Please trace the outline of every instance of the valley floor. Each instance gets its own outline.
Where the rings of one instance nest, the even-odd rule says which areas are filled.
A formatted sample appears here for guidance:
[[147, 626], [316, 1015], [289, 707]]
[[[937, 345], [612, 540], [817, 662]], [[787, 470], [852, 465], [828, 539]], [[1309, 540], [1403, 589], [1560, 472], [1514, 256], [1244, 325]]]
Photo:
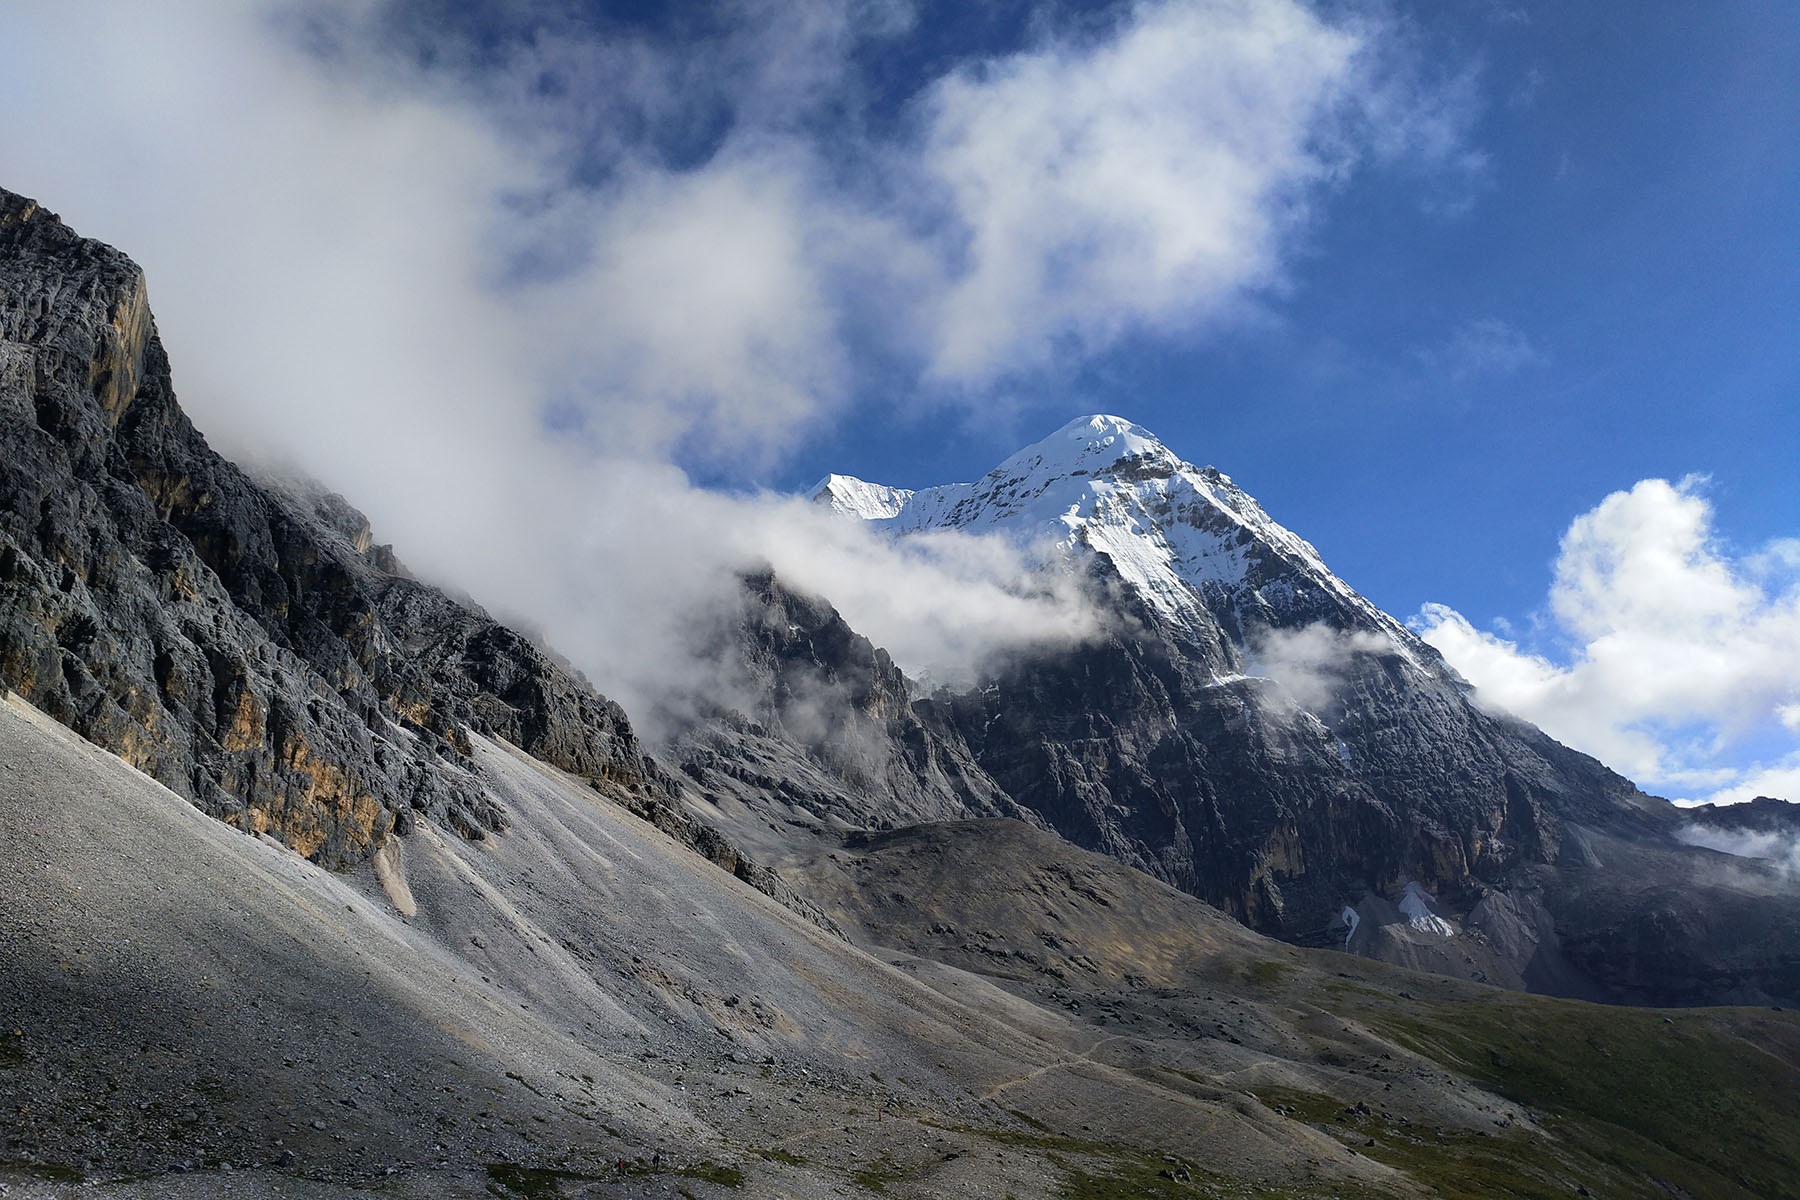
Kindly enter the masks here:
[[0, 712], [0, 1178], [6, 1196], [237, 1197], [653, 1196], [1276, 1197], [1800, 1195], [1800, 1020], [1768, 1009], [1620, 1010], [1512, 994], [1266, 941], [1155, 881], [1014, 822], [969, 822], [852, 839], [787, 873], [839, 926], [822, 930], [681, 847], [601, 793], [498, 742], [477, 740], [476, 759], [512, 826], [477, 843], [423, 824], [377, 862], [340, 875], [202, 815], [179, 797], [10, 697]]

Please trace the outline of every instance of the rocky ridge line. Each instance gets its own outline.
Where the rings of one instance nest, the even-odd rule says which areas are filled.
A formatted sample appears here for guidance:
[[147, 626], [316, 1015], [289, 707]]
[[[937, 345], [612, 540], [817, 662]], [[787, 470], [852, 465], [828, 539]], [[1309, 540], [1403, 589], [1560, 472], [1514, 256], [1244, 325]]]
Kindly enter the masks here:
[[374, 545], [367, 521], [341, 498], [307, 486], [259, 483], [214, 452], [178, 406], [140, 268], [122, 253], [76, 234], [30, 199], [0, 190], [0, 680], [35, 705], [217, 816], [331, 866], [359, 861], [422, 815], [476, 839], [506, 826], [506, 815], [485, 791], [469, 757], [469, 730], [496, 735], [675, 824], [673, 782], [642, 749], [624, 713], [523, 636], [406, 574], [388, 547]]

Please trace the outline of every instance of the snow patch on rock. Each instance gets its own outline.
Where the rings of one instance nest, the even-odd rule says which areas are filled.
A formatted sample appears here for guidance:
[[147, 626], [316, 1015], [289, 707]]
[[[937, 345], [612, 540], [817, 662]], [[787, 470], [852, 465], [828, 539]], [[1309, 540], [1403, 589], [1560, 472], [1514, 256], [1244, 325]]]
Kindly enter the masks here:
[[1412, 929], [1445, 937], [1454, 937], [1456, 930], [1450, 923], [1434, 913], [1430, 906], [1436, 903], [1435, 898], [1426, 892], [1418, 881], [1409, 881], [1405, 888], [1405, 893], [1398, 905], [1399, 910], [1408, 920], [1408, 925]]

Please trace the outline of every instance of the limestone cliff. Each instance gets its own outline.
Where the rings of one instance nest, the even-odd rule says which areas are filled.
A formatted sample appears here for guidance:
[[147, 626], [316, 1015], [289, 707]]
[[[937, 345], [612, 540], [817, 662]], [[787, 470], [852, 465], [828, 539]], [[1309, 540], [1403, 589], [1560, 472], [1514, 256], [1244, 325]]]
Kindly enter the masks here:
[[477, 839], [507, 822], [471, 765], [468, 731], [496, 734], [645, 808], [665, 808], [671, 784], [642, 750], [623, 712], [518, 633], [406, 574], [388, 548], [373, 545], [367, 522], [342, 499], [308, 487], [257, 482], [214, 452], [180, 409], [139, 268], [121, 252], [78, 236], [32, 200], [0, 190], [0, 679], [40, 708], [216, 815], [330, 865], [361, 860], [421, 814]]

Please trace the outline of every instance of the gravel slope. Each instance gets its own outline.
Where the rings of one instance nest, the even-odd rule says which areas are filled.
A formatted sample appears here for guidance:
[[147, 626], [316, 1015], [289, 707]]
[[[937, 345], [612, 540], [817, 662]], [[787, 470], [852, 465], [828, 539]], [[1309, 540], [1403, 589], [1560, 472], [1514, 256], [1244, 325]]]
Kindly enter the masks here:
[[[1331, 1176], [1392, 1177], [1240, 1097], [1159, 1083], [1094, 1053], [1094, 1031], [1076, 1014], [1020, 996], [977, 974], [832, 938], [580, 783], [500, 743], [477, 739], [475, 757], [493, 793], [516, 818], [508, 833], [469, 843], [422, 824], [386, 862], [336, 874], [206, 817], [181, 798], [12, 697], [0, 710], [0, 1003], [0, 1180], [19, 1194], [330, 1196], [376, 1183], [398, 1195], [837, 1195], [879, 1181], [891, 1195], [1049, 1195], [1083, 1154], [1041, 1144], [1013, 1109], [1077, 1138], [1115, 1137], [1260, 1178], [1286, 1178], [1310, 1156]], [[612, 1164], [659, 1154], [665, 1170], [618, 1175]]]

